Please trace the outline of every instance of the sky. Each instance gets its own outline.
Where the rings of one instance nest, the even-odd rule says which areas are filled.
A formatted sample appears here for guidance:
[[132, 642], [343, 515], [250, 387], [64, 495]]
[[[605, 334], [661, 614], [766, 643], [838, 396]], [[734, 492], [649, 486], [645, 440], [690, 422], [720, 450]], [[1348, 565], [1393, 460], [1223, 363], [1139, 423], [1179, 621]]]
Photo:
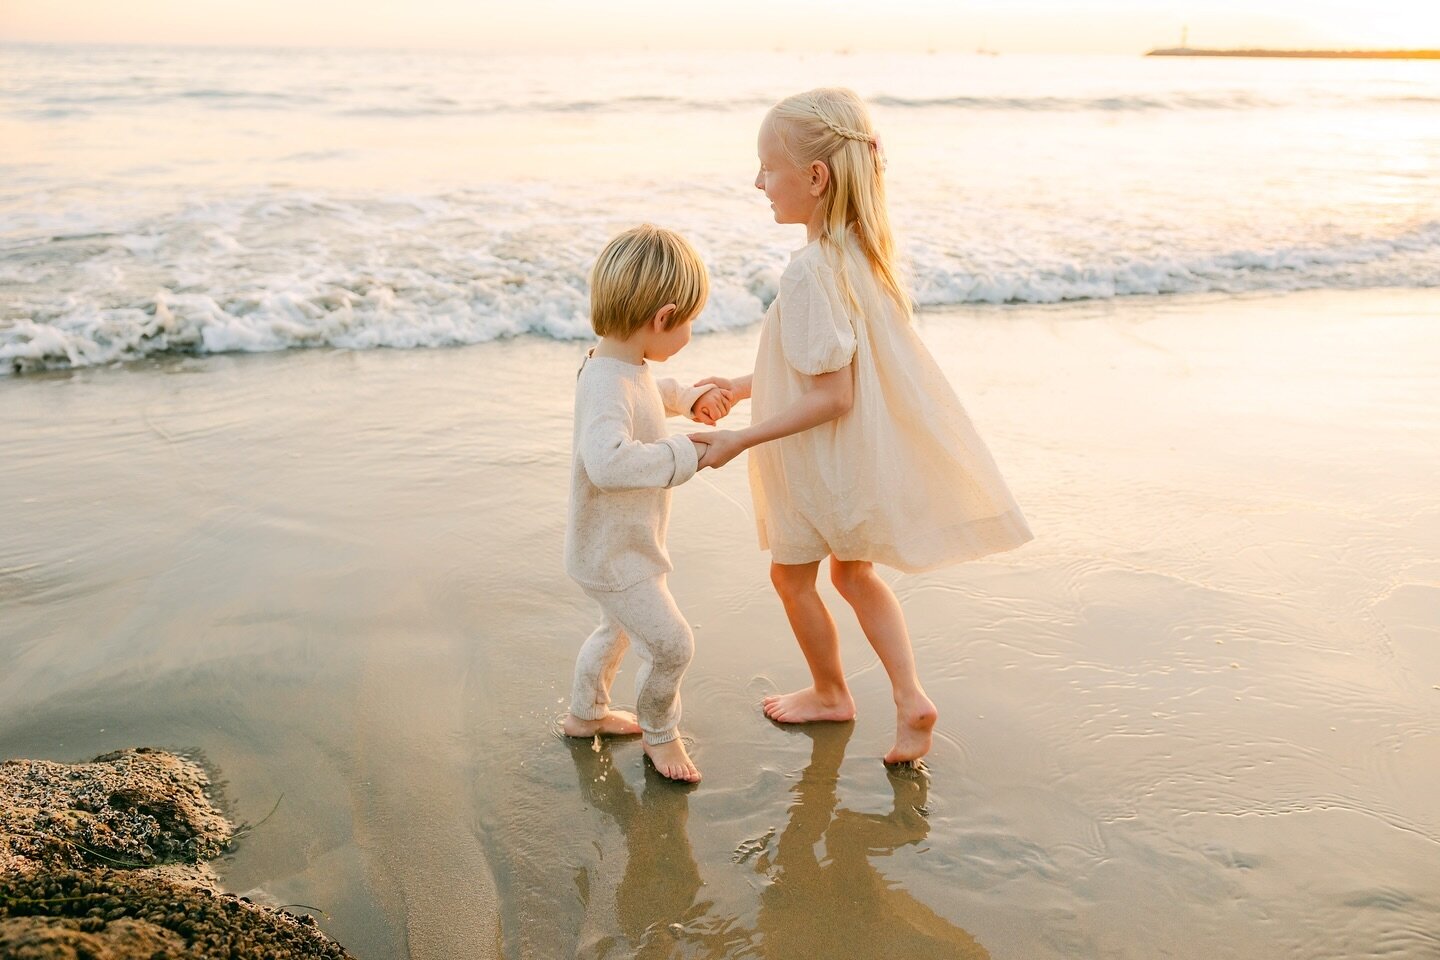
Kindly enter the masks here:
[[738, 50], [969, 51], [981, 46], [1003, 52], [1130, 53], [1178, 43], [1185, 27], [1191, 46], [1360, 47], [1440, 47], [1440, 0], [1069, 0], [893, 0], [883, 6], [875, 0], [715, 0], [701, 4], [677, 0], [189, 0], [0, 0], [0, 41], [405, 48], [521, 52]]

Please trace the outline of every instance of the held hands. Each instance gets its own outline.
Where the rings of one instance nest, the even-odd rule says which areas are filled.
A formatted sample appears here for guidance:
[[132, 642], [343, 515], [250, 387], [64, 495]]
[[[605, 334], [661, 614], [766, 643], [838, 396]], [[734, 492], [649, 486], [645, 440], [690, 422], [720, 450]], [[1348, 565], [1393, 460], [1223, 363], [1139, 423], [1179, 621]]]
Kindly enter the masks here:
[[[708, 377], [696, 382], [695, 386], [711, 385], [712, 389], [698, 399], [694, 408], [697, 419], [711, 426], [729, 412], [734, 403], [750, 398], [751, 377], [747, 375], [733, 380], [721, 377]], [[699, 470], [707, 467], [719, 469], [749, 447], [739, 431], [721, 430], [714, 432], [690, 434], [690, 438], [697, 446], [697, 451], [700, 455]], [[723, 399], [724, 407], [721, 413], [710, 420], [700, 416], [702, 404], [717, 393]]]
[[751, 398], [751, 392], [752, 374], [732, 379], [715, 376], [707, 377], [697, 381], [694, 386], [712, 385], [720, 388], [728, 392], [732, 399], [732, 403]]
[[696, 445], [700, 458], [697, 469], [722, 467], [747, 448], [738, 431], [720, 430], [711, 432], [692, 434], [688, 436]]
[[700, 396], [692, 406], [692, 413], [697, 421], [712, 426], [729, 413], [735, 399], [730, 388], [717, 385]]

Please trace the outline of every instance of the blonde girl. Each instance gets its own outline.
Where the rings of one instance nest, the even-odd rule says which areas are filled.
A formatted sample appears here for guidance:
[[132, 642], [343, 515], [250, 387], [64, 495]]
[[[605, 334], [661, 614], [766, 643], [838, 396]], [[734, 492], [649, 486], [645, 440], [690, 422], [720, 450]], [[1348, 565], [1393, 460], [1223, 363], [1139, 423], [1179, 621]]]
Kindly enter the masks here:
[[901, 277], [885, 202], [883, 154], [867, 110], [857, 95], [846, 89], [818, 89], [786, 98], [769, 110], [759, 131], [757, 188], [766, 194], [778, 223], [806, 226], [808, 244], [793, 253], [762, 326], [753, 374], [704, 380], [752, 401], [752, 427], [692, 435], [708, 445], [700, 467], [721, 467], [746, 448], [760, 544], [772, 554], [771, 578], [812, 675], [811, 686], [764, 700], [764, 713], [777, 722], [847, 721], [856, 709], [844, 675], [835, 624], [816, 589], [818, 566], [828, 557], [831, 580], [850, 607], [890, 678], [897, 715], [896, 735], [886, 763], [916, 761], [930, 750], [937, 711], [920, 682], [902, 610], [894, 594], [873, 568], [877, 561], [908, 573], [927, 570], [1017, 547], [1032, 538], [1028, 526], [949, 383], [913, 329], [911, 304]]

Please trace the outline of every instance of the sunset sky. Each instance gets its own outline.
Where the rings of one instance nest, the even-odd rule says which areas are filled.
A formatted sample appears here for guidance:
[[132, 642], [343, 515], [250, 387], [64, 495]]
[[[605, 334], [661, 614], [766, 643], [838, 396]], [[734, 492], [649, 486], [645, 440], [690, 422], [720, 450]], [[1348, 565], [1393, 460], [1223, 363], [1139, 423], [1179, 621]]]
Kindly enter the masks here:
[[702, 4], [653, 0], [269, 0], [0, 0], [0, 41], [315, 46], [366, 46], [519, 51], [762, 50], [970, 50], [980, 45], [1006, 52], [1138, 52], [1153, 46], [1177, 44], [1182, 26], [1188, 26], [1192, 46], [1440, 47], [1440, 2], [1433, 0], [1113, 0], [1091, 3], [1050, 0], [900, 0], [877, 14], [878, 4], [829, 0], [732, 0]]

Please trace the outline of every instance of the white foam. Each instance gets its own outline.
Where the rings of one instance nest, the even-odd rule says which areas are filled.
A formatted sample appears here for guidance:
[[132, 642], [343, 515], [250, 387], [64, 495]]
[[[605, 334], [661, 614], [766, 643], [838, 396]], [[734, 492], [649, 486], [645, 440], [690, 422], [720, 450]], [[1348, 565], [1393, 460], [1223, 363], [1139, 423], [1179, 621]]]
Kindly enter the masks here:
[[1394, 236], [1340, 242], [1333, 246], [1277, 246], [1266, 249], [1211, 250], [1187, 249], [1177, 244], [1173, 255], [1153, 257], [1130, 255], [1063, 260], [1041, 257], [1006, 263], [988, 263], [980, 251], [970, 261], [972, 268], [957, 268], [952, 257], [919, 256], [915, 269], [915, 297], [923, 307], [976, 303], [1044, 303], [1129, 296], [1222, 292], [1284, 291], [1330, 287], [1341, 288], [1392, 286], [1430, 287], [1440, 285], [1440, 222]]
[[[589, 338], [587, 276], [593, 257], [608, 236], [656, 198], [646, 194], [610, 197], [614, 215], [595, 215], [541, 187], [511, 188], [455, 195], [351, 197], [268, 191], [226, 198], [201, 195], [154, 216], [143, 203], [89, 211], [54, 209], [11, 233], [0, 263], [0, 344], [0, 367], [8, 371], [98, 364], [165, 353], [259, 352], [318, 346], [352, 349], [442, 347], [527, 335], [564, 339]], [[1427, 223], [1398, 233], [1301, 245], [1214, 250], [1213, 237], [1178, 234], [1166, 240], [1058, 225], [1051, 231], [1013, 231], [1005, 247], [970, 229], [963, 209], [950, 220], [930, 216], [928, 238], [912, 245], [914, 293], [923, 307], [978, 303], [1046, 303], [1085, 298], [1378, 285], [1430, 286], [1440, 283], [1440, 223]], [[787, 251], [775, 242], [757, 243], [751, 200], [742, 197], [669, 220], [693, 239], [711, 265], [712, 296], [696, 327], [703, 333], [756, 323], [776, 292]]]

